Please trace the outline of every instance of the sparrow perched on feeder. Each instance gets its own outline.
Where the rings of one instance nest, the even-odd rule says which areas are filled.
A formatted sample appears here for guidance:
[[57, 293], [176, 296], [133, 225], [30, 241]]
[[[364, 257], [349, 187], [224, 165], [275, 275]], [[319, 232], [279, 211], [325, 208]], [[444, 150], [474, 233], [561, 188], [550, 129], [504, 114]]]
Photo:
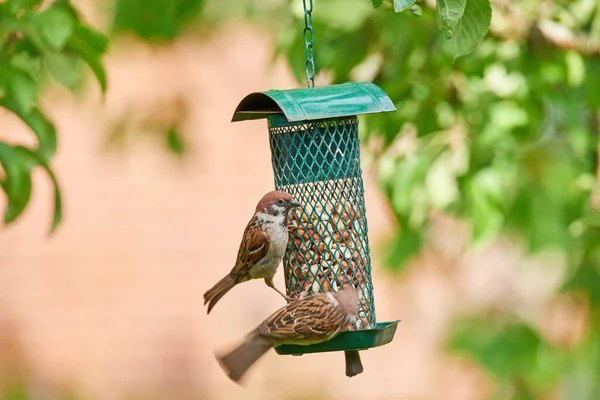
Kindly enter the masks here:
[[231, 380], [238, 382], [249, 368], [263, 355], [271, 348], [284, 344], [307, 345], [328, 341], [347, 328], [349, 323], [353, 323], [357, 314], [359, 303], [358, 292], [352, 288], [346, 288], [338, 292], [329, 292], [312, 295], [293, 301], [275, 312], [250, 333], [242, 344], [226, 354], [216, 358]]
[[207, 314], [223, 296], [237, 284], [254, 279], [262, 278], [268, 286], [276, 291], [288, 301], [291, 299], [274, 286], [273, 278], [286, 250], [288, 241], [288, 216], [289, 210], [302, 205], [289, 194], [281, 191], [271, 191], [262, 197], [256, 207], [255, 212], [245, 229], [239, 249], [235, 265], [228, 274], [204, 294], [204, 305], [208, 304]]

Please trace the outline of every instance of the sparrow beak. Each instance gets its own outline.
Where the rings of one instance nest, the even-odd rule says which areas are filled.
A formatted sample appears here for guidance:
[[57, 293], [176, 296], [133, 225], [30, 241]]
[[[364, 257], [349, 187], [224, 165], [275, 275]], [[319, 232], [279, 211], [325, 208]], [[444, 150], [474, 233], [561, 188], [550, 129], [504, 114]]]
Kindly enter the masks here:
[[304, 205], [298, 201], [292, 198], [289, 202], [289, 204], [290, 208], [303, 207], [304, 207]]

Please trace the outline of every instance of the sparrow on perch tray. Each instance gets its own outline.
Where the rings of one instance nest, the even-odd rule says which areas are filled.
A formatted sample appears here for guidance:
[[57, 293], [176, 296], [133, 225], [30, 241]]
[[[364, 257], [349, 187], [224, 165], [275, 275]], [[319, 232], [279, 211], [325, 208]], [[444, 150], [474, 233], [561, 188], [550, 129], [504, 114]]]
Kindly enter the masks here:
[[265, 320], [248, 335], [244, 342], [228, 353], [216, 358], [231, 380], [238, 382], [249, 368], [263, 355], [271, 348], [284, 344], [307, 345], [328, 341], [341, 332], [347, 329], [349, 324], [354, 322], [358, 310], [359, 302], [358, 292], [350, 286], [338, 292], [329, 292], [312, 295], [293, 301], [275, 312]]

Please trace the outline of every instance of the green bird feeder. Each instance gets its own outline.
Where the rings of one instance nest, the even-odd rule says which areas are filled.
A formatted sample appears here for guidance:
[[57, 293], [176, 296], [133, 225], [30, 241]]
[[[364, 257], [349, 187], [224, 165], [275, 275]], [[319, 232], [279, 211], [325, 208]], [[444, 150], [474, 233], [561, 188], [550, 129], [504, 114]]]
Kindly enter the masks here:
[[370, 256], [358, 133], [358, 115], [396, 111], [395, 107], [387, 95], [375, 84], [350, 82], [325, 87], [267, 91], [249, 94], [239, 103], [231, 122], [266, 118], [268, 122], [270, 149], [276, 189], [286, 191], [304, 204], [304, 209], [291, 210], [288, 248], [283, 261], [286, 291], [289, 296], [297, 297], [302, 293], [312, 294], [340, 290], [347, 284], [359, 290], [361, 301], [357, 319], [349, 329], [327, 342], [308, 346], [282, 345], [275, 348], [278, 354], [298, 355], [318, 352], [362, 350], [387, 344], [393, 339], [398, 321], [376, 322]]

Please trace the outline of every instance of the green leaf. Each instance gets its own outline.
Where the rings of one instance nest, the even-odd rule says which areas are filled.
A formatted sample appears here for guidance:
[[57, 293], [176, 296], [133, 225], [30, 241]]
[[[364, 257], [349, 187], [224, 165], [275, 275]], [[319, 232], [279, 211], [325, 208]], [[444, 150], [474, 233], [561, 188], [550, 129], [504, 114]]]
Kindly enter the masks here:
[[587, 235], [580, 239], [580, 243], [584, 245], [584, 250], [581, 258], [572, 260], [575, 267], [571, 274], [565, 281], [561, 289], [562, 292], [582, 292], [588, 297], [591, 304], [596, 309], [600, 307], [600, 229], [596, 228], [588, 231]]
[[[600, 57], [594, 57], [587, 60], [587, 67], [586, 65], [587, 72], [585, 76], [585, 82], [584, 86], [587, 99], [591, 107], [600, 108], [600, 91], [596, 89], [600, 86]], [[598, 13], [599, 22], [600, 20], [600, 13]]]
[[7, 207], [4, 214], [4, 220], [7, 225], [14, 222], [25, 209], [29, 202], [31, 196], [32, 184], [30, 175], [31, 171], [31, 166], [27, 159], [22, 156], [18, 149], [0, 141], [0, 163], [3, 166], [6, 176], [2, 186], [7, 196]]
[[487, 33], [490, 27], [492, 10], [489, 0], [467, 0], [464, 12], [458, 23], [452, 31], [455, 48], [455, 59], [461, 56], [468, 54], [476, 48], [483, 39]]
[[21, 10], [26, 8], [29, 9], [34, 7], [42, 3], [42, 0], [6, 0], [7, 10], [11, 13], [15, 15]]
[[55, 152], [57, 147], [57, 137], [55, 128], [51, 123], [38, 108], [34, 107], [27, 113], [21, 112], [16, 103], [9, 100], [0, 98], [0, 105], [15, 113], [19, 117], [32, 129], [38, 139], [39, 145], [36, 152], [43, 161], [48, 163]]
[[155, 0], [151, 1], [143, 0], [117, 0], [115, 7], [113, 24], [115, 31], [131, 31], [148, 40], [171, 40], [175, 38], [192, 19], [200, 13], [204, 6], [205, 0]]
[[417, 187], [422, 186], [432, 161], [431, 157], [424, 153], [409, 157], [402, 161], [396, 168], [393, 180], [390, 184], [393, 191], [390, 200], [395, 211], [400, 214], [406, 214], [410, 212], [413, 207], [412, 196], [413, 190]]
[[80, 14], [76, 8], [75, 8], [71, 2], [71, 0], [54, 0], [53, 7], [56, 7], [61, 9], [67, 11], [76, 23], [80, 21]]
[[107, 37], [103, 34], [96, 30], [86, 26], [79, 24], [77, 24], [74, 29], [73, 35], [82, 41], [86, 43], [86, 47], [90, 49], [89, 50], [98, 54], [104, 54], [108, 49], [109, 41]]
[[[351, 79], [349, 75], [353, 67], [362, 61], [367, 50], [368, 46], [364, 35], [362, 35], [360, 30], [355, 30], [344, 34], [334, 43], [328, 43], [321, 47], [320, 56], [315, 59], [316, 70], [325, 69], [330, 69], [337, 81], [346, 81]], [[346, 62], [342, 63], [336, 62], [342, 57]], [[304, 60], [301, 65], [302, 69], [302, 75], [304, 75]], [[356, 18], [353, 23], [360, 22]], [[345, 23], [352, 23], [349, 19]], [[304, 57], [304, 49], [301, 56]], [[368, 9], [372, 12], [372, 8]]]
[[105, 36], [87, 27], [81, 25], [77, 25], [67, 43], [65, 48], [81, 56], [85, 62], [90, 68], [94, 74], [98, 82], [103, 93], [106, 93], [106, 73], [101, 61], [101, 56], [107, 50], [108, 41]]
[[47, 55], [45, 59], [49, 72], [57, 81], [68, 89], [72, 91], [76, 90], [81, 84], [83, 76], [83, 61], [79, 57], [70, 54], [56, 53], [52, 53]]
[[460, 322], [453, 327], [449, 343], [450, 348], [456, 352], [464, 353], [476, 359], [489, 372], [502, 379], [508, 379], [533, 369], [537, 367], [537, 360], [540, 349], [543, 345], [540, 337], [532, 328], [524, 324], [499, 322], [491, 323], [486, 319], [480, 318], [470, 318]]
[[18, 110], [18, 113], [26, 114], [31, 110], [35, 102], [37, 94], [37, 86], [36, 82], [29, 74], [22, 70], [9, 66], [4, 66], [1, 72], [4, 74], [4, 78], [8, 89], [5, 98], [9, 99], [13, 104], [14, 109]]
[[565, 399], [596, 399], [600, 398], [600, 383], [598, 379], [598, 366], [600, 366], [600, 336], [597, 329], [592, 327], [586, 340], [574, 350], [571, 364], [569, 369], [562, 378], [561, 389], [561, 397]]
[[424, 181], [430, 203], [438, 209], [444, 209], [458, 199], [459, 195], [458, 188], [456, 182], [456, 176], [453, 170], [451, 155], [449, 152], [445, 152], [436, 159], [430, 166]]
[[382, 0], [371, 0], [373, 5], [373, 8], [377, 8], [381, 7], [382, 3]]
[[4, 23], [0, 24], [0, 43], [5, 43], [8, 39], [12, 32], [12, 28], [8, 22], [13, 22], [15, 17], [9, 16], [3, 11], [3, 7], [1, 3], [0, 6], [0, 14], [4, 14], [2, 20]]
[[386, 246], [387, 248], [385, 260], [385, 265], [389, 268], [398, 272], [402, 270], [406, 263], [420, 251], [423, 246], [423, 238], [419, 232], [409, 227], [408, 222], [402, 224], [401, 230], [391, 242]]
[[516, 225], [522, 235], [529, 252], [535, 252], [545, 249], [552, 248], [557, 249], [569, 247], [572, 243], [569, 233], [568, 226], [568, 222], [565, 217], [565, 213], [561, 203], [553, 196], [549, 195], [548, 191], [538, 186], [533, 186], [527, 189], [522, 189], [515, 201], [511, 218], [514, 225]]
[[[340, 41], [349, 36], [351, 37], [356, 34], [373, 12], [373, 8], [369, 6], [364, 0], [330, 0], [319, 5], [320, 13], [313, 15], [313, 22], [325, 25], [334, 29], [338, 29], [351, 33], [340, 38]], [[345, 7], [354, 11], [351, 13], [340, 13], [339, 11]], [[361, 52], [361, 59], [364, 55], [364, 52]]]
[[565, 54], [565, 61], [567, 73], [567, 81], [571, 87], [576, 87], [580, 86], [583, 82], [586, 74], [585, 67], [585, 63], [583, 58], [581, 54], [575, 51], [570, 51]]
[[10, 65], [25, 72], [31, 76], [34, 80], [38, 79], [42, 71], [42, 58], [38, 56], [34, 56], [25, 52], [18, 52], [10, 57]]
[[[285, 54], [288, 65], [292, 72], [297, 82], [306, 82], [305, 71], [305, 53], [304, 51], [305, 47], [302, 35], [297, 35], [289, 31], [284, 31], [284, 34], [280, 35], [278, 39], [277, 51]], [[319, 57], [315, 61], [318, 70]]]
[[55, 128], [53, 125], [38, 108], [33, 108], [29, 114], [21, 116], [25, 123], [31, 128], [38, 138], [39, 142], [39, 146], [36, 152], [43, 161], [47, 163], [49, 162], [51, 157], [55, 154], [57, 146], [57, 136]]
[[465, 318], [453, 325], [448, 343], [453, 352], [465, 354], [475, 360], [489, 373], [501, 382], [512, 382], [517, 381], [521, 383], [516, 389], [526, 397], [512, 396], [510, 398], [537, 398], [537, 396], [526, 396], [531, 392], [544, 391], [553, 387], [558, 379], [568, 368], [564, 355], [546, 344], [539, 333], [530, 326], [524, 323], [509, 320], [501, 315], [490, 315]]
[[439, 29], [443, 31], [453, 30], [463, 16], [467, 0], [437, 0], [436, 5], [437, 21]]
[[418, 5], [417, 4], [413, 4], [413, 5], [409, 7], [409, 11], [410, 10], [412, 15], [419, 17], [421, 17], [423, 14], [422, 8]]
[[62, 200], [59, 183], [48, 163], [40, 157], [38, 153], [34, 152], [27, 148], [18, 146], [21, 153], [27, 155], [31, 164], [41, 166], [49, 176], [54, 186], [54, 193], [53, 195], [54, 199], [53, 216], [50, 233], [54, 232], [62, 220]]
[[41, 34], [44, 39], [54, 50], [61, 50], [73, 32], [73, 26], [74, 22], [70, 13], [65, 9], [56, 7], [52, 7], [38, 15], [34, 21]]
[[45, 170], [49, 175], [52, 181], [54, 188], [54, 196], [53, 217], [51, 226], [50, 233], [53, 233], [59, 225], [62, 219], [62, 201], [59, 184], [52, 170], [48, 166], [44, 166]]
[[179, 156], [183, 155], [185, 153], [186, 149], [185, 143], [183, 139], [175, 127], [171, 127], [168, 132], [166, 139], [168, 148], [175, 154]]
[[503, 202], [507, 199], [508, 190], [506, 182], [508, 177], [500, 170], [488, 168], [486, 169], [481, 169], [469, 182], [467, 194], [471, 207], [473, 228], [472, 241], [477, 245], [482, 244], [496, 237], [500, 232], [504, 224], [504, 206]]
[[394, 10], [396, 13], [400, 13], [404, 11], [413, 5], [416, 1], [417, 0], [394, 0]]

